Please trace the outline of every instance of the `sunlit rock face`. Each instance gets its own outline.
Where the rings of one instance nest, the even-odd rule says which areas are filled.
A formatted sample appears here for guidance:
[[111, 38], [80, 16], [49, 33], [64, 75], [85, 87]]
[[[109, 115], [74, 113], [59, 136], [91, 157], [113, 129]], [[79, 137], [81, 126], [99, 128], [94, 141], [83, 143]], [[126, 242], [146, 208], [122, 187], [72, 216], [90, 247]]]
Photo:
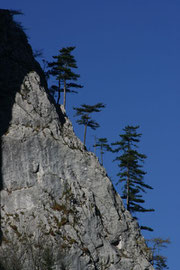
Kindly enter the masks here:
[[93, 269], [144, 270], [154, 270], [149, 262], [151, 255], [145, 244], [137, 223], [125, 209], [121, 199], [114, 189], [105, 171], [94, 154], [87, 151], [79, 139], [75, 136], [71, 123], [61, 109], [55, 105], [46, 92], [46, 85], [41, 68], [35, 60], [25, 35], [22, 30], [12, 19], [12, 13], [4, 10], [0, 10], [0, 72], [0, 102], [1, 144], [0, 161], [1, 199], [1, 224], [2, 238], [0, 250], [0, 265], [2, 269], [19, 269], [27, 270], [38, 269], [54, 269], [89, 270]]

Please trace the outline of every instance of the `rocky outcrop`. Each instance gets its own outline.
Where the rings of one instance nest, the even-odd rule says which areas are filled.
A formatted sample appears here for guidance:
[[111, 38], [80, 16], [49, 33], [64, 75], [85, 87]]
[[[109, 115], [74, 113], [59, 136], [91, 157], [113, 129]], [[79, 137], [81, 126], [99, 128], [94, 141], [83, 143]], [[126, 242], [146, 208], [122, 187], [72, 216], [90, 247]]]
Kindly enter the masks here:
[[1, 221], [2, 241], [0, 249], [0, 261], [2, 269], [11, 269], [11, 264], [16, 269], [54, 269], [89, 270], [94, 269], [145, 270], [154, 270], [149, 261], [151, 255], [142, 237], [137, 223], [125, 209], [121, 199], [114, 189], [105, 171], [94, 154], [87, 151], [81, 142], [75, 135], [71, 124], [62, 109], [56, 106], [46, 92], [46, 84], [40, 67], [33, 57], [32, 51], [22, 30], [12, 19], [12, 13], [1, 9], [0, 14], [0, 56], [0, 79], [1, 83], [0, 91], [1, 151], [0, 163], [1, 167], [0, 175], [1, 183]]

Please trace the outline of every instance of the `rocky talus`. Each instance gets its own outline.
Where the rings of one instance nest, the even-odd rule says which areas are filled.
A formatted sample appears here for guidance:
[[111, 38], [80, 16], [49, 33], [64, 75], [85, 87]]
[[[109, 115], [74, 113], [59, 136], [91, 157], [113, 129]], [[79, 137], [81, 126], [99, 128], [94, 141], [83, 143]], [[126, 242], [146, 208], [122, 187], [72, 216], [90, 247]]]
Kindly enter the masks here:
[[32, 50], [23, 31], [19, 25], [13, 21], [13, 12], [5, 10], [0, 10], [0, 134], [1, 138], [0, 145], [1, 218], [0, 268], [6, 270], [60, 269], [79, 270], [107, 269], [114, 270], [154, 270], [149, 262], [151, 255], [142, 237], [137, 223], [125, 209], [121, 199], [114, 189], [105, 171], [94, 154], [87, 151], [81, 142], [75, 135], [71, 124], [61, 107], [56, 106], [46, 92], [46, 84], [43, 73], [39, 65], [34, 59]]

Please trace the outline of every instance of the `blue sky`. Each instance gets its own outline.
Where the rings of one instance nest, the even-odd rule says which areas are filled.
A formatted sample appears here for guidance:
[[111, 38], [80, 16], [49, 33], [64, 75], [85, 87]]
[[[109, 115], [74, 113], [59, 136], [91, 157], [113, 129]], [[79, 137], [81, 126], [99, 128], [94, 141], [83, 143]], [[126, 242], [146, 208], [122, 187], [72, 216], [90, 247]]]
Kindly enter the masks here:
[[[101, 137], [107, 137], [110, 143], [116, 141], [125, 125], [139, 125], [142, 136], [140, 151], [148, 156], [144, 167], [147, 173], [144, 181], [155, 189], [145, 194], [146, 208], [155, 208], [155, 213], [146, 213], [140, 216], [140, 222], [155, 229], [153, 233], [144, 233], [146, 238], [160, 237], [165, 238], [169, 237], [172, 243], [161, 253], [168, 257], [169, 270], [180, 270], [179, 253], [180, 234], [179, 236], [180, 220], [179, 210], [180, 206], [179, 190], [180, 186], [179, 176], [180, 160], [180, 88], [180, 2], [173, 0], [96, 0], [87, 1], [79, 0], [28, 1], [20, 0], [1, 0], [1, 8], [19, 9], [24, 12], [24, 16], [16, 16], [17, 20], [21, 21], [26, 30], [30, 43], [34, 49], [42, 49], [44, 59], [51, 61], [51, 56], [57, 54], [59, 49], [65, 46], [76, 46], [75, 55], [78, 66], [78, 72], [81, 76], [80, 81], [85, 87], [76, 95], [69, 95], [67, 101], [67, 113], [72, 121], [77, 135], [83, 140], [83, 128], [76, 125], [72, 106], [78, 106], [83, 103], [92, 104], [103, 102], [108, 106], [100, 113], [94, 116], [101, 126], [96, 132], [88, 130], [87, 139], [87, 148], [93, 151], [94, 136]], [[112, 161], [113, 157], [109, 154], [105, 154], [105, 168], [114, 181], [116, 180], [117, 167]]]

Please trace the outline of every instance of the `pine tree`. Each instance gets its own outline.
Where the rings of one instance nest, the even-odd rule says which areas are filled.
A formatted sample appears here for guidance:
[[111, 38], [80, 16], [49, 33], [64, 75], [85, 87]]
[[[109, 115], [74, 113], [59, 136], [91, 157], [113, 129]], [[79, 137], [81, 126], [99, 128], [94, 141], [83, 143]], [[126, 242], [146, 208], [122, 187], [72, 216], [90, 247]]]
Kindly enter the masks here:
[[[53, 76], [54, 76], [57, 81], [57, 85], [52, 85], [50, 89], [50, 92], [58, 93], [57, 98], [57, 104], [59, 104], [60, 100], [61, 92], [64, 92], [64, 99], [63, 104], [65, 109], [66, 105], [66, 95], [68, 92], [71, 93], [77, 93], [77, 91], [72, 89], [82, 88], [83, 86], [74, 82], [80, 77], [80, 75], [73, 72], [73, 69], [76, 69], [77, 67], [76, 61], [73, 55], [72, 56], [72, 51], [76, 48], [74, 47], [67, 47], [60, 50], [59, 49], [59, 54], [56, 56], [52, 57], [56, 60], [48, 63], [49, 69], [50, 67], [49, 74]], [[63, 83], [63, 87], [61, 86]]]
[[159, 237], [160, 238], [155, 238], [148, 240], [146, 240], [148, 247], [150, 244], [150, 248], [152, 252], [152, 261], [153, 267], [157, 270], [169, 269], [167, 265], [167, 257], [164, 256], [160, 254], [161, 249], [167, 247], [167, 244], [170, 244], [170, 240], [169, 239], [165, 239], [165, 240]]
[[76, 107], [74, 107], [74, 109], [76, 112], [75, 116], [81, 116], [81, 118], [80, 119], [76, 121], [79, 125], [83, 125], [85, 126], [84, 135], [84, 146], [86, 141], [87, 127], [89, 127], [94, 130], [98, 128], [99, 126], [99, 125], [95, 120], [91, 119], [90, 114], [94, 113], [95, 112], [100, 112], [103, 107], [104, 109], [105, 105], [102, 103], [98, 103], [94, 105], [90, 105], [82, 104], [80, 108]]
[[48, 63], [48, 67], [51, 68], [48, 72], [48, 76], [49, 74], [53, 76], [54, 76], [57, 82], [57, 85], [52, 85], [49, 90], [51, 95], [55, 96], [56, 92], [57, 94], [57, 98], [56, 103], [59, 104], [62, 90], [61, 87], [61, 83], [63, 78], [62, 77], [62, 67], [63, 65], [62, 60], [60, 55], [56, 55], [58, 56], [54, 56], [52, 57], [56, 60]]
[[[111, 144], [118, 147], [112, 152], [120, 153], [120, 155], [116, 157], [114, 161], [119, 161], [118, 165], [121, 171], [116, 175], [120, 178], [117, 183], [118, 184], [123, 182], [124, 184], [122, 188], [122, 198], [126, 200], [126, 205], [127, 209], [132, 213], [139, 212], [147, 212], [154, 211], [154, 209], [146, 209], [141, 205], [146, 202], [144, 201], [142, 193], [146, 192], [146, 189], [152, 189], [152, 187], [144, 183], [144, 176], [146, 172], [142, 170], [142, 165], [146, 156], [142, 154], [137, 151], [139, 141], [142, 134], [137, 133], [138, 126], [126, 126], [123, 130], [124, 134], [120, 135], [121, 140]], [[153, 231], [148, 227], [143, 226], [140, 228]]]
[[110, 147], [108, 143], [107, 138], [98, 138], [97, 144], [96, 142], [94, 146], [95, 147], [99, 147], [100, 149], [101, 163], [102, 166], [103, 164], [103, 157], [104, 151], [109, 151], [110, 149]]

